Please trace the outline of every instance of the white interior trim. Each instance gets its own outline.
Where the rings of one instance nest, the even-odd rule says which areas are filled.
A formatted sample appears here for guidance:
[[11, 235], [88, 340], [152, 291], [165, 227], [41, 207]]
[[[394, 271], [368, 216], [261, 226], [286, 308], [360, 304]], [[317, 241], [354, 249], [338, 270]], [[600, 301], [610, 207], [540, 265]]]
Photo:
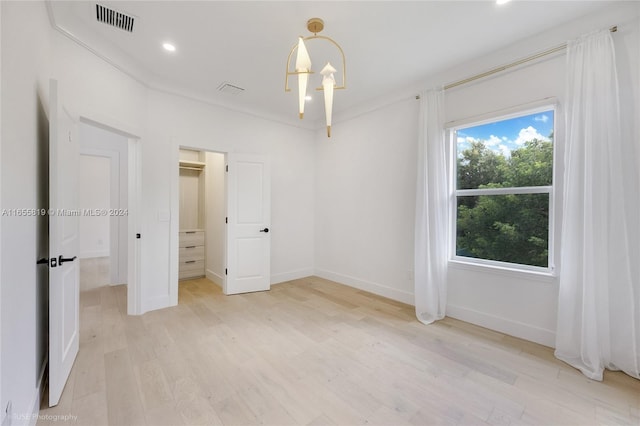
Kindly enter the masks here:
[[294, 280], [308, 277], [314, 275], [314, 270], [310, 268], [306, 269], [302, 269], [281, 273], [276, 274], [272, 274], [270, 279], [272, 284], [276, 284]]
[[533, 187], [515, 187], [493, 188], [467, 189], [461, 189], [455, 190], [457, 196], [472, 196], [489, 195], [532, 194], [551, 194], [553, 187], [551, 186], [535, 186]]
[[[553, 127], [554, 136], [558, 134], [558, 119], [559, 101], [555, 96], [546, 98], [463, 119], [452, 121], [446, 124], [445, 130], [449, 156], [449, 185], [451, 193], [449, 231], [450, 236], [449, 249], [449, 265], [470, 266], [498, 271], [508, 271], [512, 273], [530, 274], [536, 276], [554, 278], [556, 273], [555, 245], [557, 229], [555, 219], [556, 215], [555, 206], [556, 189], [558, 185], [556, 171], [559, 166], [557, 162], [557, 138], [553, 142], [552, 186], [465, 189], [456, 189], [457, 162], [456, 131], [462, 128], [481, 125], [544, 112], [552, 110], [554, 114]], [[504, 195], [511, 194], [549, 194], [548, 253], [548, 267], [541, 267], [523, 264], [518, 264], [457, 255], [457, 220], [457, 198], [462, 196]]]
[[[2, 42], [2, 34], [1, 28], [2, 16], [2, 5], [0, 5], [0, 83], [2, 80], [2, 54], [1, 50]], [[0, 406], [0, 424], [4, 425], [4, 421], [6, 414], [4, 406]], [[3, 377], [2, 372], [2, 338], [0, 338], [0, 381]], [[1, 243], [0, 245], [0, 278], [2, 275], [2, 263], [1, 259], [3, 259], [2, 254]], [[2, 124], [2, 104], [0, 101], [0, 134], [1, 136]], [[3, 199], [1, 190], [2, 186], [1, 177], [0, 178], [0, 212], [2, 208], [2, 201]], [[2, 386], [0, 386], [0, 402], [3, 402], [2, 395]], [[2, 317], [2, 303], [0, 303], [0, 320]], [[2, 287], [0, 284], [0, 302], [2, 299]], [[2, 161], [2, 151], [0, 148], [0, 164], [2, 164], [1, 159]], [[0, 235], [2, 235], [1, 227], [1, 219], [0, 222]]]
[[499, 120], [505, 120], [524, 115], [533, 114], [546, 111], [550, 108], [557, 109], [559, 103], [557, 97], [548, 97], [542, 99], [513, 106], [506, 108], [477, 115], [457, 120], [450, 121], [445, 124], [445, 130], [451, 131], [466, 127], [470, 125], [481, 125]]
[[130, 138], [128, 144], [128, 221], [127, 225], [128, 229], [128, 262], [127, 285], [127, 315], [139, 315], [143, 313], [142, 306], [141, 288], [142, 284], [141, 279], [141, 240], [136, 238], [136, 234], [141, 233], [140, 224], [141, 173], [141, 141], [137, 138]]
[[132, 132], [137, 130], [121, 123], [116, 123], [111, 119], [103, 117], [104, 121], [95, 120], [96, 114], [82, 113], [78, 120], [82, 122], [124, 136], [128, 138], [128, 181], [127, 185], [128, 209], [127, 231], [128, 229], [127, 246], [127, 315], [139, 315], [143, 313], [141, 295], [141, 252], [140, 240], [136, 238], [136, 233], [141, 233], [140, 226], [141, 171], [141, 154], [140, 137]]
[[[257, 112], [251, 109], [235, 107], [207, 98], [168, 87], [151, 81], [149, 76], [140, 77], [134, 72], [120, 65], [115, 61], [90, 46], [57, 23], [51, 4], [51, 0], [46, 1], [47, 10], [52, 28], [68, 39], [77, 44], [108, 64], [129, 77], [144, 87], [151, 90], [200, 102], [210, 105], [224, 108], [228, 110], [268, 120], [289, 126], [311, 130], [317, 130], [325, 127], [321, 120], [316, 121], [284, 120], [277, 116], [262, 112]], [[141, 69], [139, 72], [144, 73]]]
[[544, 329], [527, 324], [496, 316], [462, 307], [451, 305], [447, 305], [447, 316], [509, 335], [531, 341], [552, 348], [555, 346], [555, 331]]
[[215, 272], [208, 268], [205, 271], [205, 275], [207, 279], [208, 279], [218, 286], [222, 289], [223, 285], [222, 285], [224, 277], [219, 274], [215, 273]]
[[468, 270], [474, 272], [496, 274], [507, 276], [518, 279], [525, 279], [535, 281], [550, 283], [556, 283], [556, 273], [554, 268], [540, 268], [532, 267], [532, 269], [516, 268], [512, 267], [510, 263], [488, 261], [484, 264], [477, 262], [471, 262], [472, 258], [467, 258], [460, 256], [455, 256], [447, 262], [450, 268]]
[[[176, 306], [178, 302], [179, 274], [179, 230], [180, 225], [179, 214], [180, 210], [179, 206], [180, 188], [180, 150], [185, 149], [203, 152], [209, 152], [223, 154], [225, 157], [225, 165], [227, 162], [227, 150], [207, 147], [207, 148], [202, 147], [197, 144], [184, 145], [175, 140], [174, 141], [171, 172], [170, 197], [170, 233], [169, 238], [170, 242], [169, 255], [169, 303], [158, 307]], [[217, 285], [224, 289], [226, 282], [226, 276], [219, 275], [205, 268], [205, 276]], [[227, 261], [227, 236], [225, 231], [225, 241], [223, 254], [225, 266]], [[225, 192], [228, 191], [228, 181], [225, 177]], [[225, 212], [227, 211], [226, 200], [225, 196]]]
[[176, 306], [178, 302], [179, 274], [179, 223], [180, 171], [179, 163], [180, 153], [180, 143], [174, 143], [172, 159], [170, 191], [170, 203], [169, 246], [169, 303], [165, 306]]
[[313, 274], [319, 277], [340, 283], [362, 290], [397, 301], [405, 303], [414, 306], [414, 295], [412, 292], [408, 292], [386, 286], [382, 284], [368, 281], [326, 270], [316, 268]]

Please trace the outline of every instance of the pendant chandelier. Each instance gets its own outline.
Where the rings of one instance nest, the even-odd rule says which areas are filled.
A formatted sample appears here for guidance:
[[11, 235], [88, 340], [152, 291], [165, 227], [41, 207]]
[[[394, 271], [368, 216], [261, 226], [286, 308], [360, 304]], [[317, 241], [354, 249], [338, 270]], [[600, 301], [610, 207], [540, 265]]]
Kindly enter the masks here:
[[[297, 44], [292, 47], [287, 60], [285, 87], [286, 92], [292, 91], [289, 87], [289, 77], [292, 75], [298, 75], [299, 115], [300, 120], [304, 117], [304, 108], [305, 104], [307, 87], [310, 75], [314, 73], [311, 68], [311, 58], [304, 41], [317, 40], [323, 40], [328, 42], [334, 46], [339, 52], [342, 62], [341, 70], [342, 72], [342, 84], [338, 86], [334, 75], [337, 71], [328, 60], [320, 73], [322, 76], [321, 85], [315, 89], [324, 92], [325, 109], [327, 132], [327, 136], [331, 137], [331, 121], [334, 90], [346, 89], [346, 75], [345, 56], [343, 51], [339, 44], [329, 37], [318, 35], [324, 28], [324, 22], [319, 18], [312, 18], [307, 21], [307, 29], [314, 35], [306, 37], [300, 36]], [[297, 51], [294, 70], [291, 66], [293, 53]]]

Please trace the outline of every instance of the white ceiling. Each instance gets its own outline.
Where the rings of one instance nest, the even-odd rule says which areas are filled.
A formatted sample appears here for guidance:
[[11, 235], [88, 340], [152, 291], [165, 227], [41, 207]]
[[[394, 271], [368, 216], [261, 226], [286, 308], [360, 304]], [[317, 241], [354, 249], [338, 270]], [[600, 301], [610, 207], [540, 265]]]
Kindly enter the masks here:
[[[321, 17], [325, 23], [324, 35], [331, 37], [343, 47], [347, 62], [347, 90], [336, 92], [334, 111], [339, 112], [403, 88], [414, 86], [428, 76], [605, 7], [611, 2], [602, 1], [516, 1], [500, 6], [493, 1], [284, 1], [98, 1], [103, 5], [136, 16], [133, 34], [96, 22], [95, 1], [52, 1], [50, 10], [57, 27], [147, 85], [287, 122], [297, 122], [296, 81], [292, 78], [293, 93], [284, 93], [286, 58], [299, 35], [307, 36], [306, 21], [312, 17]], [[306, 106], [305, 121], [309, 125], [318, 124], [324, 115], [322, 98], [314, 91], [314, 99]], [[216, 89], [224, 81], [243, 87], [245, 91], [237, 96], [220, 92]], [[308, 46], [316, 74], [324, 64], [310, 42]], [[177, 52], [169, 54], [160, 47], [165, 40], [176, 44]]]

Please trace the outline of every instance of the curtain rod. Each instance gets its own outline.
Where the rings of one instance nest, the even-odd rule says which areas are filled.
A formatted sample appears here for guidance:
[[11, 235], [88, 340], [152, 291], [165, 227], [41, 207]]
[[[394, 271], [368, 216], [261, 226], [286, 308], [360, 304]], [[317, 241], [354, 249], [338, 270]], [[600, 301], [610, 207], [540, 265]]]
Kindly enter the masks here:
[[[566, 49], [567, 43], [561, 45], [527, 57], [506, 65], [501, 66], [465, 79], [450, 83], [444, 86], [444, 91], [473, 81], [489, 76], [520, 65], [540, 58]], [[609, 29], [611, 33], [617, 32], [618, 26], [614, 26]]]

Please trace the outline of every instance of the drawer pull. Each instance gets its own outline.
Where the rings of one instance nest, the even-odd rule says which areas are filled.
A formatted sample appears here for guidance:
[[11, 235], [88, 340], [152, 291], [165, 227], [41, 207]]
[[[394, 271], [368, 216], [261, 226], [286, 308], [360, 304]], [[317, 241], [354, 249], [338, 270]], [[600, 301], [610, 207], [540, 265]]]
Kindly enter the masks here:
[[187, 246], [184, 248], [188, 249], [192, 249], [197, 247], [195, 246]]
[[185, 261], [186, 264], [196, 263], [196, 261], [194, 260], [190, 260], [192, 261]]
[[195, 231], [186, 231], [186, 234], [194, 234], [197, 232]]

